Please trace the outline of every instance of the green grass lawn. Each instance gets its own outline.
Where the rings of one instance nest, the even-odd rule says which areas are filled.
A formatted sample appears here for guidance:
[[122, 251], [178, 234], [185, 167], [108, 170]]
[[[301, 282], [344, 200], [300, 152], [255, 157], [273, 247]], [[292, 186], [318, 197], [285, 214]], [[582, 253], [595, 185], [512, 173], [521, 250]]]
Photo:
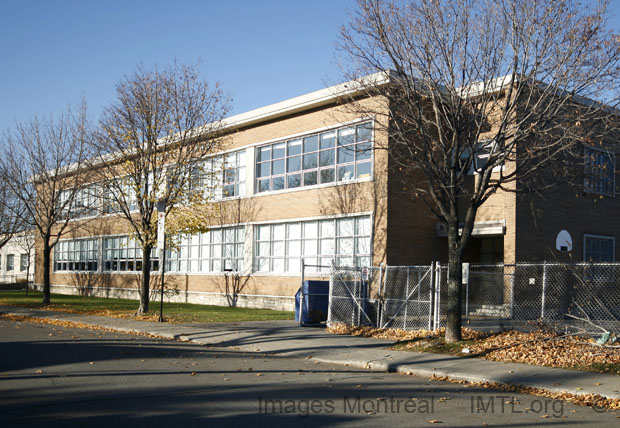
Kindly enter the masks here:
[[[51, 304], [42, 305], [42, 292], [29, 292], [27, 297], [23, 291], [0, 291], [0, 305], [8, 305], [78, 313], [83, 313], [132, 318], [140, 305], [137, 300], [75, 296], [71, 295], [51, 294]], [[287, 311], [278, 311], [266, 309], [256, 309], [224, 307], [208, 305], [202, 305], [182, 303], [170, 303], [164, 302], [163, 310], [165, 319], [172, 322], [192, 323], [205, 322], [231, 322], [269, 320], [294, 320], [294, 313]], [[152, 301], [149, 306], [150, 314], [142, 319], [156, 319], [159, 314], [160, 306], [159, 301]]]

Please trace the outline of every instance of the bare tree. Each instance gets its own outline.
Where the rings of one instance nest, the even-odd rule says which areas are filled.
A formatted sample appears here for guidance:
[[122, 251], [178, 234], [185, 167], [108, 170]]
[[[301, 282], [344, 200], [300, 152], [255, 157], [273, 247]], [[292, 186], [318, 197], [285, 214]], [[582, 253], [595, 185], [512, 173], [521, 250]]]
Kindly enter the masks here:
[[157, 230], [156, 223], [156, 203], [161, 202], [166, 204], [166, 216], [196, 196], [188, 191], [193, 162], [218, 148], [222, 120], [229, 110], [229, 102], [217, 83], [213, 88], [202, 79], [197, 66], [181, 66], [175, 65], [163, 70], [155, 69], [151, 71], [139, 67], [134, 74], [123, 79], [116, 86], [117, 100], [104, 111], [100, 124], [100, 133], [96, 143], [98, 153], [93, 159], [91, 168], [103, 187], [105, 212], [118, 214], [130, 223], [132, 233], [142, 250], [140, 302], [138, 313], [148, 313], [150, 275], [152, 267], [151, 252], [156, 245]]
[[[342, 29], [341, 50], [345, 59], [347, 79], [359, 79], [361, 91], [385, 100], [381, 108], [369, 108], [359, 103], [355, 105], [359, 112], [383, 118], [388, 132], [390, 161], [397, 171], [391, 177], [401, 177], [400, 187], [412, 199], [421, 200], [447, 229], [449, 266], [446, 341], [452, 342], [461, 340], [461, 282], [463, 254], [470, 241], [477, 211], [497, 191], [529, 191], [556, 182], [573, 155], [584, 156], [580, 144], [605, 145], [604, 137], [617, 117], [612, 112], [617, 103], [620, 39], [606, 30], [607, 2], [602, 1], [588, 7], [571, 0], [544, 2], [536, 0], [468, 0], [438, 1], [358, 0], [359, 7], [348, 28]], [[370, 74], [381, 79], [361, 79]]]
[[82, 185], [81, 167], [86, 157], [90, 134], [86, 111], [86, 107], [84, 102], [76, 113], [70, 109], [59, 117], [42, 120], [35, 118], [29, 122], [18, 123], [12, 131], [8, 131], [4, 134], [0, 172], [0, 176], [16, 203], [13, 212], [24, 224], [31, 224], [41, 241], [43, 276], [43, 303], [50, 303], [50, 283], [51, 253], [60, 238], [78, 225], [72, 218], [76, 212], [75, 198]]

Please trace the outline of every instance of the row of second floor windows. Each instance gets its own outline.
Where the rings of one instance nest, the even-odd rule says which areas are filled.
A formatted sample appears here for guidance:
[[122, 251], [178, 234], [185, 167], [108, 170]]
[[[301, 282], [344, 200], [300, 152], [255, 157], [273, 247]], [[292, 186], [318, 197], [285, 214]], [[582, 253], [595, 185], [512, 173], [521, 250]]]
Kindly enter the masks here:
[[255, 190], [258, 193], [304, 187], [368, 178], [372, 176], [372, 124], [368, 122], [355, 126], [350, 126], [257, 147], [255, 170], [256, 181]]
[[[245, 247], [248, 228], [241, 226], [213, 229], [208, 232], [174, 237], [173, 248], [166, 251], [166, 272], [177, 273], [215, 273], [231, 271], [246, 272], [246, 254], [251, 252], [252, 271], [256, 273], [299, 273], [302, 264], [329, 266], [333, 261], [342, 266], [362, 267], [371, 265], [371, 219], [368, 215], [343, 218], [288, 222], [253, 226], [253, 240], [251, 249]], [[54, 248], [54, 271], [126, 272], [140, 271], [142, 267], [142, 251], [136, 241], [126, 236], [115, 237], [91, 238], [61, 241]], [[154, 248], [151, 255], [152, 271], [159, 268], [158, 250]]]
[[[131, 179], [127, 177], [119, 177], [115, 183], [107, 184], [95, 183], [75, 189], [62, 190], [58, 199], [57, 207], [61, 212], [61, 217], [80, 218], [88, 217], [103, 213], [108, 214], [120, 212], [123, 205], [130, 211], [137, 210], [137, 193]], [[200, 192], [206, 200], [218, 200], [230, 197], [242, 197], [245, 193], [245, 150], [241, 150], [195, 162], [192, 166], [187, 186], [193, 191]], [[147, 179], [149, 187], [153, 187], [153, 176], [151, 173]]]
[[[259, 193], [371, 178], [373, 173], [372, 152], [372, 124], [367, 122], [359, 125], [342, 127], [324, 132], [311, 134], [301, 137], [256, 147], [254, 165], [255, 193]], [[123, 206], [131, 212], [137, 209], [137, 193], [132, 178], [125, 176], [110, 184], [97, 183], [61, 191], [57, 205], [62, 217], [79, 218], [88, 217], [103, 213], [109, 214], [119, 212]], [[194, 162], [191, 166], [187, 186], [190, 191], [199, 192], [207, 200], [218, 200], [234, 197], [244, 197], [246, 193], [246, 150], [242, 149]], [[153, 185], [152, 174], [146, 180], [151, 189]]]

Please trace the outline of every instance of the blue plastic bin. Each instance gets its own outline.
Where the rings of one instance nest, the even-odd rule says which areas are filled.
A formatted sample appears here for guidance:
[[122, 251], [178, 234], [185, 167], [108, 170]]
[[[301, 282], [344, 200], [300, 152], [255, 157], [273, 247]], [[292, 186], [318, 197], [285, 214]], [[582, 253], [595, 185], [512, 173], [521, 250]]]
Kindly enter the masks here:
[[295, 319], [298, 323], [300, 320], [301, 297], [303, 291], [303, 310], [301, 310], [301, 325], [315, 325], [323, 323], [327, 321], [329, 297], [329, 281], [310, 280], [306, 280], [296, 294], [295, 299]]

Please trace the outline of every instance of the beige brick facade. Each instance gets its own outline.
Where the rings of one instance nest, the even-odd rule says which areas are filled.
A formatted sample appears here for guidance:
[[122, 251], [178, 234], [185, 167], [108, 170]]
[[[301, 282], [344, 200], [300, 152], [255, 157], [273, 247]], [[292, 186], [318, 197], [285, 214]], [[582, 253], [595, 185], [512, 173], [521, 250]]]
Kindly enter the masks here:
[[[247, 161], [246, 197], [222, 202], [222, 217], [212, 225], [240, 225], [245, 227], [245, 272], [239, 279], [240, 294], [239, 305], [292, 309], [294, 295], [300, 284], [300, 274], [260, 273], [252, 271], [255, 247], [252, 237], [254, 225], [339, 218], [350, 216], [372, 216], [371, 264], [405, 265], [426, 264], [434, 260], [447, 261], [446, 239], [439, 236], [436, 219], [422, 202], [411, 197], [403, 187], [397, 171], [389, 166], [387, 151], [378, 149], [373, 152], [373, 177], [353, 181], [256, 194], [254, 169], [256, 148], [264, 144], [332, 129], [374, 118], [361, 117], [332, 100], [331, 104], [309, 105], [307, 109], [292, 109], [290, 114], [280, 112], [247, 124], [241, 123], [226, 142], [225, 151], [245, 149]], [[485, 238], [497, 238], [504, 262], [551, 260], [582, 261], [584, 233], [608, 236], [620, 237], [620, 221], [610, 222], [610, 213], [620, 214], [620, 200], [616, 198], [594, 198], [590, 195], [576, 194], [564, 189], [543, 198], [504, 192], [493, 195], [479, 210], [476, 220], [477, 225], [494, 225], [489, 233], [475, 236], [466, 254], [466, 261], [479, 262]], [[100, 266], [97, 272], [52, 272], [52, 284], [58, 291], [78, 293], [88, 289], [91, 294], [138, 297], [138, 278], [135, 272], [103, 273]], [[179, 291], [174, 300], [204, 303], [226, 304], [227, 289], [229, 293], [233, 276], [220, 273], [166, 273], [167, 285]], [[127, 234], [130, 229], [126, 221], [110, 215], [92, 220], [63, 238], [99, 237]], [[559, 253], [554, 250], [555, 237], [562, 228], [568, 230], [575, 240], [572, 253]], [[378, 130], [388, 128], [383, 124], [374, 131], [374, 147], [387, 147], [388, 136]], [[42, 269], [38, 268], [35, 282], [42, 283]], [[42, 263], [41, 252], [37, 250], [37, 265]], [[377, 104], [380, 100], [370, 99], [363, 102]]]

